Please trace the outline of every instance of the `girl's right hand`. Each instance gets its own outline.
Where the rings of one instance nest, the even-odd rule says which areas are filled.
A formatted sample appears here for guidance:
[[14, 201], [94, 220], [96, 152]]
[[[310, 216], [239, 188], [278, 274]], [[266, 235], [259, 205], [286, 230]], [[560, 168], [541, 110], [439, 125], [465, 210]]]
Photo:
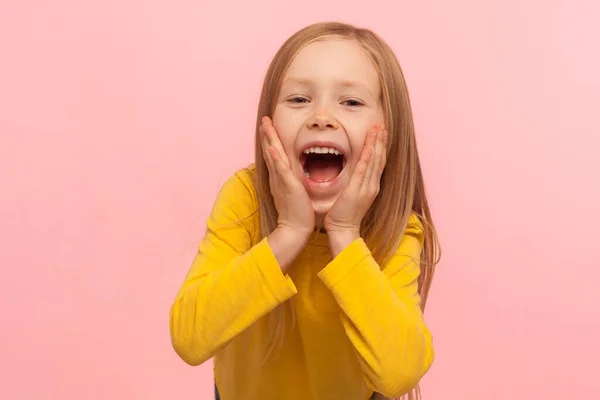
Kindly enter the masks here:
[[260, 127], [260, 132], [262, 136], [263, 156], [269, 171], [269, 179], [270, 187], [278, 214], [278, 228], [292, 231], [308, 237], [313, 232], [315, 225], [315, 216], [311, 201], [303, 185], [293, 172], [278, 135], [270, 118], [265, 116]]

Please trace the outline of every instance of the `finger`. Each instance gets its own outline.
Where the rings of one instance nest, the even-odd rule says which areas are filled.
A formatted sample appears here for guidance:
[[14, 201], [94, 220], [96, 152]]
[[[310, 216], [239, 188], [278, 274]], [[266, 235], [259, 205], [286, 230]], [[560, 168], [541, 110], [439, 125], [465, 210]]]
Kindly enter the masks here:
[[279, 136], [276, 131], [273, 125], [272, 120], [268, 117], [264, 118], [265, 123], [264, 127], [266, 135], [270, 145], [275, 147], [283, 161], [289, 166], [289, 161], [285, 152]]
[[264, 116], [262, 120], [264, 128], [269, 144], [275, 147], [278, 151], [284, 161], [289, 165], [289, 161], [285, 152], [279, 136], [276, 131], [271, 120], [268, 116]]
[[259, 130], [261, 134], [261, 142], [263, 157], [268, 168], [271, 173], [275, 173], [275, 167], [269, 151], [269, 145], [268, 140], [265, 134], [264, 127], [262, 124]]
[[375, 147], [375, 151], [373, 159], [373, 165], [372, 169], [366, 189], [369, 196], [377, 196], [380, 190], [381, 178], [383, 171], [385, 163], [385, 153], [386, 131], [383, 125], [382, 125], [377, 137], [377, 139]]
[[364, 147], [349, 184], [350, 187], [358, 189], [359, 191], [365, 179], [365, 177], [368, 167], [369, 161], [372, 155], [372, 145]]
[[364, 186], [369, 186], [373, 177], [377, 158], [378, 153], [378, 149], [377, 145], [379, 140], [378, 140], [381, 129], [381, 125], [378, 125], [375, 130], [369, 133], [369, 140], [366, 141], [371, 150], [370, 155], [367, 166], [363, 183]]
[[383, 133], [382, 145], [382, 149], [381, 162], [379, 167], [380, 169], [380, 176], [383, 172], [387, 161], [387, 153], [388, 133], [387, 129], [384, 128]]
[[292, 184], [293, 174], [289, 166], [282, 156], [279, 151], [276, 147], [271, 145], [268, 150], [269, 150], [269, 154], [278, 175], [286, 186]]
[[361, 155], [354, 172], [353, 177], [350, 183], [357, 186], [359, 190], [365, 180], [369, 165], [369, 162], [372, 157], [373, 147], [376, 137], [374, 134], [376, 133], [377, 125], [369, 130], [366, 136]]
[[267, 166], [268, 171], [271, 178], [277, 175], [277, 170], [268, 146], [267, 146], [263, 152], [263, 157]]
[[376, 142], [377, 134], [380, 124], [376, 124], [369, 130], [365, 138], [365, 143], [364, 141], [363, 149], [374, 146]]
[[270, 148], [271, 147], [269, 144], [265, 134], [264, 133], [264, 128], [261, 126], [263, 135], [262, 134], [263, 157], [265, 160], [269, 173], [271, 179], [278, 177], [279, 174], [274, 160]]
[[377, 134], [377, 139], [375, 145], [374, 155], [372, 159], [372, 168], [370, 174], [367, 178], [371, 189], [378, 189], [379, 181], [381, 177], [382, 169], [382, 158], [385, 159], [385, 129], [382, 124]]

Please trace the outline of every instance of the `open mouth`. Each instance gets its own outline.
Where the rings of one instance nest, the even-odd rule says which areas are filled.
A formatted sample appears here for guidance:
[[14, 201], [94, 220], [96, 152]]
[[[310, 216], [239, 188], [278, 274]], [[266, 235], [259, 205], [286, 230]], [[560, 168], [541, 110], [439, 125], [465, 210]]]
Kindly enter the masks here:
[[346, 159], [343, 153], [337, 149], [332, 147], [309, 147], [300, 155], [300, 162], [308, 179], [319, 183], [333, 181], [342, 171], [346, 164]]

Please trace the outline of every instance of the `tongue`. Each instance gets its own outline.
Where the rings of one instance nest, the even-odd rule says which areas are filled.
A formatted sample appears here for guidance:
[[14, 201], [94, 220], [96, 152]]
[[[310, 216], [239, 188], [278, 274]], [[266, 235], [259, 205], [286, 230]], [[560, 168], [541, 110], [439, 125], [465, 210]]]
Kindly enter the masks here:
[[308, 172], [310, 179], [319, 182], [323, 182], [330, 181], [336, 178], [342, 170], [342, 166], [339, 159], [335, 156], [318, 156], [316, 157], [311, 157], [311, 159], [307, 161], [306, 170]]

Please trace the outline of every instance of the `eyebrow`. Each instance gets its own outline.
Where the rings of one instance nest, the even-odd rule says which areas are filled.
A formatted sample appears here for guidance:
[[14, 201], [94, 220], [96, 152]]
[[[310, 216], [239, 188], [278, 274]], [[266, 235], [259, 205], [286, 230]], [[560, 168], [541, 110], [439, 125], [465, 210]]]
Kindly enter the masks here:
[[[365, 84], [358, 82], [350, 80], [340, 80], [336, 82], [339, 86], [352, 88], [356, 88], [361, 87], [368, 91], [368, 92], [373, 98], [377, 98], [376, 97]], [[306, 78], [293, 77], [289, 77], [282, 82], [282, 86], [287, 82], [293, 82], [302, 85], [310, 86], [315, 84], [314, 80]]]

